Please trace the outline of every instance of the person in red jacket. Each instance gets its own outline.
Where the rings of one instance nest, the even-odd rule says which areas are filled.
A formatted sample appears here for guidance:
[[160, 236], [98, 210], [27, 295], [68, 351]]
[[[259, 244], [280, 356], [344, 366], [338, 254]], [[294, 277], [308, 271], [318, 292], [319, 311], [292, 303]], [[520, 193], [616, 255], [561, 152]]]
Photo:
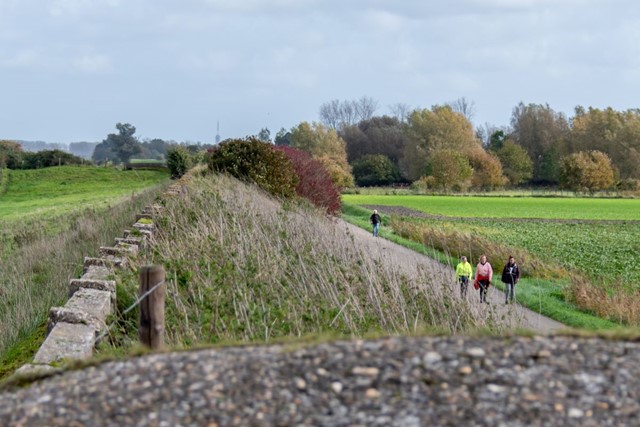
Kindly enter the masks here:
[[480, 290], [480, 302], [483, 303], [483, 302], [488, 304], [487, 297], [488, 290], [491, 284], [493, 272], [491, 264], [487, 260], [486, 254], [480, 257], [480, 261], [477, 265], [476, 269], [476, 273], [474, 285], [475, 288]]

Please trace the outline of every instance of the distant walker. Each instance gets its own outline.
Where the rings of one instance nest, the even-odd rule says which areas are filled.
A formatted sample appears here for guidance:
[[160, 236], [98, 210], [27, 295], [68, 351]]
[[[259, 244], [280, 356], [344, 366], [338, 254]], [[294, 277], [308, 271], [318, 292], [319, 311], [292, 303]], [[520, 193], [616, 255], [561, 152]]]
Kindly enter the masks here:
[[379, 229], [381, 222], [381, 218], [377, 210], [373, 209], [373, 213], [370, 217], [370, 223], [372, 224], [373, 228], [373, 235], [374, 237], [378, 237]]

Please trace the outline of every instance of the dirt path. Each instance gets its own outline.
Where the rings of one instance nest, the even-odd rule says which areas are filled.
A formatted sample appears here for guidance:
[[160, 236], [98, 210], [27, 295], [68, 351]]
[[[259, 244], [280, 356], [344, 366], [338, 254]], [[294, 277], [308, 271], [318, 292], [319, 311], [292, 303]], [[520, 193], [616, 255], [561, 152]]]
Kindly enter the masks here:
[[[376, 257], [382, 262], [395, 264], [401, 268], [407, 275], [411, 276], [417, 273], [418, 266], [425, 267], [435, 272], [441, 271], [443, 275], [447, 274], [451, 277], [452, 291], [458, 291], [454, 288], [455, 280], [453, 270], [433, 259], [380, 237], [374, 238], [371, 233], [339, 219], [339, 226], [347, 228], [371, 256]], [[496, 288], [490, 288], [489, 293], [490, 304], [486, 305], [483, 309], [492, 311], [493, 317], [503, 323], [506, 327], [514, 329], [519, 328], [532, 330], [538, 333], [547, 334], [567, 327], [558, 322], [517, 304], [509, 305], [504, 305], [504, 293]], [[471, 304], [480, 305], [478, 292], [470, 287], [467, 297]]]

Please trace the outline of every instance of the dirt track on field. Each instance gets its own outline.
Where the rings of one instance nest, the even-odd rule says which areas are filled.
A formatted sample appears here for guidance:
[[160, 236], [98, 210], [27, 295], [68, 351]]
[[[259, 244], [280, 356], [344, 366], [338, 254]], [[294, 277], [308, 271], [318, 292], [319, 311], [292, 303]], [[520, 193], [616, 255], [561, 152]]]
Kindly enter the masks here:
[[449, 221], [490, 221], [513, 222], [517, 223], [536, 222], [556, 223], [565, 224], [640, 224], [640, 220], [610, 220], [570, 219], [538, 218], [491, 218], [493, 217], [479, 218], [462, 217], [439, 215], [434, 215], [417, 210], [401, 206], [360, 205], [361, 207], [369, 209], [376, 209], [381, 213], [392, 215]]

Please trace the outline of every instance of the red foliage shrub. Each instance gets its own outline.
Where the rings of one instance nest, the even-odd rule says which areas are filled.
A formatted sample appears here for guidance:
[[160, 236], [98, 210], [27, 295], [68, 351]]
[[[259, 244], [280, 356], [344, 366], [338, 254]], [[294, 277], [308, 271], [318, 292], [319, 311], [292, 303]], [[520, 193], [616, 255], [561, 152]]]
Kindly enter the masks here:
[[321, 162], [312, 158], [310, 154], [304, 151], [286, 146], [280, 146], [275, 148], [283, 152], [293, 165], [293, 167], [299, 179], [296, 189], [296, 193], [301, 197], [308, 199], [316, 206], [326, 209], [327, 213], [332, 214], [340, 209], [340, 194], [338, 189], [333, 182], [329, 173]]

